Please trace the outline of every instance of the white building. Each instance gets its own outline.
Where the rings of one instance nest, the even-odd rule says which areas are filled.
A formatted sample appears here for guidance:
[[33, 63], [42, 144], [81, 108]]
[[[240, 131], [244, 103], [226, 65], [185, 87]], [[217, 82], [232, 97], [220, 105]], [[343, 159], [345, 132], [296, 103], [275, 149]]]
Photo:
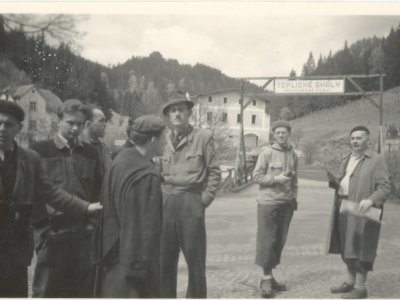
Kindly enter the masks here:
[[[193, 109], [192, 122], [199, 127], [223, 130], [234, 142], [238, 142], [240, 131], [240, 103], [241, 91], [238, 89], [228, 89], [224, 90], [211, 92], [196, 95], [193, 100], [195, 104]], [[250, 100], [250, 104], [244, 109], [244, 131], [246, 148], [253, 148], [268, 142], [269, 140], [270, 116], [267, 109], [269, 101], [266, 99], [252, 95], [244, 94], [244, 105]]]
[[25, 119], [23, 123], [23, 128], [20, 134], [21, 142], [25, 144], [24, 137], [25, 135], [27, 139], [34, 140], [41, 140], [49, 138], [53, 134], [56, 129], [57, 118], [56, 115], [58, 108], [63, 104], [60, 98], [49, 90], [39, 88], [32, 84], [18, 87], [13, 97], [14, 97], [15, 102], [21, 106], [25, 113]]

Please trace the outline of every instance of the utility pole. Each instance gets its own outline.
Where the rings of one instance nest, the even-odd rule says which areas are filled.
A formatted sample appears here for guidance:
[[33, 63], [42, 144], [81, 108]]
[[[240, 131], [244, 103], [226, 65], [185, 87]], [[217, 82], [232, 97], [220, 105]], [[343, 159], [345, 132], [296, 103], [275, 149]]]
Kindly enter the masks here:
[[378, 153], [383, 153], [384, 155], [383, 142], [383, 82], [383, 76], [384, 75], [380, 74], [380, 88], [379, 107], [380, 114], [379, 121], [379, 144]]
[[242, 153], [243, 167], [244, 174], [245, 178], [245, 182], [247, 183], [247, 169], [246, 154], [245, 150], [244, 131], [244, 81], [242, 78], [241, 83], [241, 89], [240, 108], [240, 117], [241, 121], [240, 132], [240, 148]]

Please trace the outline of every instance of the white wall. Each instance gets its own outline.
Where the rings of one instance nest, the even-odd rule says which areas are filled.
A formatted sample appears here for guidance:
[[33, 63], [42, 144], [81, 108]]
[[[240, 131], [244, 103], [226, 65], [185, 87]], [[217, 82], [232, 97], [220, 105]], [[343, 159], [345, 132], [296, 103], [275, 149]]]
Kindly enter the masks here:
[[[226, 126], [230, 130], [230, 135], [237, 136], [239, 135], [240, 125], [237, 121], [237, 116], [240, 112], [240, 103], [239, 105], [240, 94], [229, 90], [228, 92], [202, 96], [198, 98], [198, 101], [194, 109], [199, 114], [200, 108], [203, 114], [202, 118], [206, 118], [206, 112], [210, 111], [217, 114], [227, 113], [228, 115]], [[270, 122], [270, 116], [266, 112], [266, 107], [267, 103], [265, 101], [256, 98], [256, 102], [254, 106], [252, 101], [244, 111], [244, 134], [253, 133], [259, 137], [259, 144], [268, 142]], [[255, 124], [252, 124], [252, 115], [256, 115], [256, 120]], [[245, 95], [244, 103], [252, 99], [246, 96]], [[227, 103], [224, 103], [224, 97], [227, 97]], [[213, 97], [210, 103], [209, 101], [209, 96]]]

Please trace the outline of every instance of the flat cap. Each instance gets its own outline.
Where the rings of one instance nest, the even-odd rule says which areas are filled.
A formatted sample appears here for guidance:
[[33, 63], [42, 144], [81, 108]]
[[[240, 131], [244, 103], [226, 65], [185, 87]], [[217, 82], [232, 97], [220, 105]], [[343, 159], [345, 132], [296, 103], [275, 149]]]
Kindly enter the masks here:
[[19, 122], [22, 122], [24, 120], [25, 114], [22, 108], [16, 103], [12, 101], [0, 100], [0, 111], [1, 113], [5, 113], [11, 115], [16, 118]]
[[169, 108], [173, 105], [179, 104], [183, 103], [187, 105], [188, 109], [192, 109], [194, 105], [194, 104], [190, 99], [190, 97], [188, 93], [185, 94], [184, 92], [180, 91], [173, 93], [169, 98], [167, 103], [163, 105], [162, 109], [163, 115], [167, 116]]
[[131, 130], [136, 132], [139, 133], [147, 135], [155, 135], [159, 133], [165, 128], [165, 124], [163, 120], [160, 118], [153, 115], [146, 115], [139, 117], [133, 121]]
[[274, 132], [276, 128], [282, 127], [287, 128], [290, 133], [291, 131], [291, 126], [289, 122], [283, 120], [279, 120], [274, 122], [273, 122], [271, 127], [273, 132]]

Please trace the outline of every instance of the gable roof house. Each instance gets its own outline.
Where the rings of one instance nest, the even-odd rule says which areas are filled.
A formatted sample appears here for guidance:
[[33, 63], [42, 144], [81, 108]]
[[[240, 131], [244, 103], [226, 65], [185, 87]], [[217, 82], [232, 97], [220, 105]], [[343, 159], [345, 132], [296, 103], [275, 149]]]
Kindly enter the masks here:
[[20, 142], [24, 143], [33, 141], [46, 139], [54, 133], [56, 116], [58, 109], [63, 103], [59, 97], [49, 90], [39, 88], [32, 84], [18, 87], [14, 95], [15, 102], [21, 106], [25, 113], [24, 125], [20, 135]]
[[[238, 143], [240, 132], [240, 106], [241, 90], [234, 88], [203, 93], [193, 97], [193, 101], [195, 105], [193, 109], [192, 121], [196, 126], [213, 129], [213, 127], [223, 131], [234, 144]], [[244, 93], [244, 104], [249, 103], [244, 110], [243, 119], [245, 142], [246, 147], [251, 149], [268, 142], [269, 140], [270, 115], [268, 111], [268, 106], [269, 100], [263, 97], [257, 96], [256, 94]]]

